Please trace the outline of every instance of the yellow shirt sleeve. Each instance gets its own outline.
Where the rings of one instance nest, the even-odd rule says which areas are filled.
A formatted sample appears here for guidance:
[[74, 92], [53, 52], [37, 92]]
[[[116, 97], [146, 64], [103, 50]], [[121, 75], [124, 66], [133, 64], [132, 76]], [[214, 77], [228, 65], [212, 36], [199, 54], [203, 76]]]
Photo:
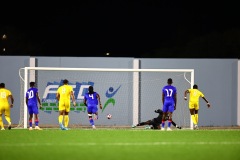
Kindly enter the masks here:
[[199, 97], [204, 97], [204, 94], [200, 91], [197, 89], [189, 89], [190, 97], [190, 101], [193, 102], [199, 102]]

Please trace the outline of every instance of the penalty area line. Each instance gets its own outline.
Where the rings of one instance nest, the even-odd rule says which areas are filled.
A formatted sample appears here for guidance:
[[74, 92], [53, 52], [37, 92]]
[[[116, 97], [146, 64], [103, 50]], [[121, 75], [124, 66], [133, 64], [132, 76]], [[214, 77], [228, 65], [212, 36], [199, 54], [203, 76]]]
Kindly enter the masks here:
[[0, 147], [10, 147], [14, 146], [18, 147], [29, 146], [60, 146], [58, 145], [65, 146], [103, 146], [149, 146], [156, 145], [154, 146], [160, 145], [158, 146], [165, 145], [240, 145], [240, 142], [148, 142], [124, 143], [81, 143], [75, 142], [77, 143], [16, 143], [12, 144], [6, 143], [2, 143], [1, 142]]

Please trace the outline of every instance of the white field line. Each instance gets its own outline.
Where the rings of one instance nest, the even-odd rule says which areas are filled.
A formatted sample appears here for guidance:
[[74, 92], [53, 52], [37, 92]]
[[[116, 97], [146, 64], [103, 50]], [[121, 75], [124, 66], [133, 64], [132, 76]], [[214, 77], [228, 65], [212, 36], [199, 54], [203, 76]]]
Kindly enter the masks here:
[[240, 145], [240, 141], [238, 142], [155, 142], [131, 143], [94, 143], [16, 143], [12, 144], [4, 143], [0, 143], [0, 147], [8, 147], [15, 146], [19, 147], [28, 146], [60, 146], [58, 145], [65, 146], [102, 146], [100, 145], [105, 146], [149, 146], [156, 145], [154, 146], [169, 145]]

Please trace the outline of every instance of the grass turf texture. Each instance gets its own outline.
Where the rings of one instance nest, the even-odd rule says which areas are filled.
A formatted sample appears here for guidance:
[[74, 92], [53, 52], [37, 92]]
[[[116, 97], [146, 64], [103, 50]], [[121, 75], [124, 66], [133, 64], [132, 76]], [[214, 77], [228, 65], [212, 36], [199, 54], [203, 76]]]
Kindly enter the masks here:
[[90, 129], [75, 129], [64, 131], [57, 129], [45, 129], [41, 131], [36, 130], [30, 131], [26, 129], [14, 129], [10, 130], [0, 131], [0, 154], [1, 160], [33, 160], [57, 160], [61, 159], [82, 160], [88, 160], [92, 159], [103, 160], [143, 160], [158, 159], [197, 160], [203, 159], [232, 160], [240, 160], [240, 130], [185, 130], [163, 131], [150, 130], [132, 129], [98, 129], [94, 130]]

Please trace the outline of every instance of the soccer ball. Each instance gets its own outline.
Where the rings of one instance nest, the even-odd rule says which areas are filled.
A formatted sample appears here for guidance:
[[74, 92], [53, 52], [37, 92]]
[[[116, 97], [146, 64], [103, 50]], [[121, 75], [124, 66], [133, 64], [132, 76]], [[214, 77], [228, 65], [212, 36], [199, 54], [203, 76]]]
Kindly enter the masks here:
[[111, 119], [112, 117], [112, 115], [111, 114], [107, 114], [107, 119]]

